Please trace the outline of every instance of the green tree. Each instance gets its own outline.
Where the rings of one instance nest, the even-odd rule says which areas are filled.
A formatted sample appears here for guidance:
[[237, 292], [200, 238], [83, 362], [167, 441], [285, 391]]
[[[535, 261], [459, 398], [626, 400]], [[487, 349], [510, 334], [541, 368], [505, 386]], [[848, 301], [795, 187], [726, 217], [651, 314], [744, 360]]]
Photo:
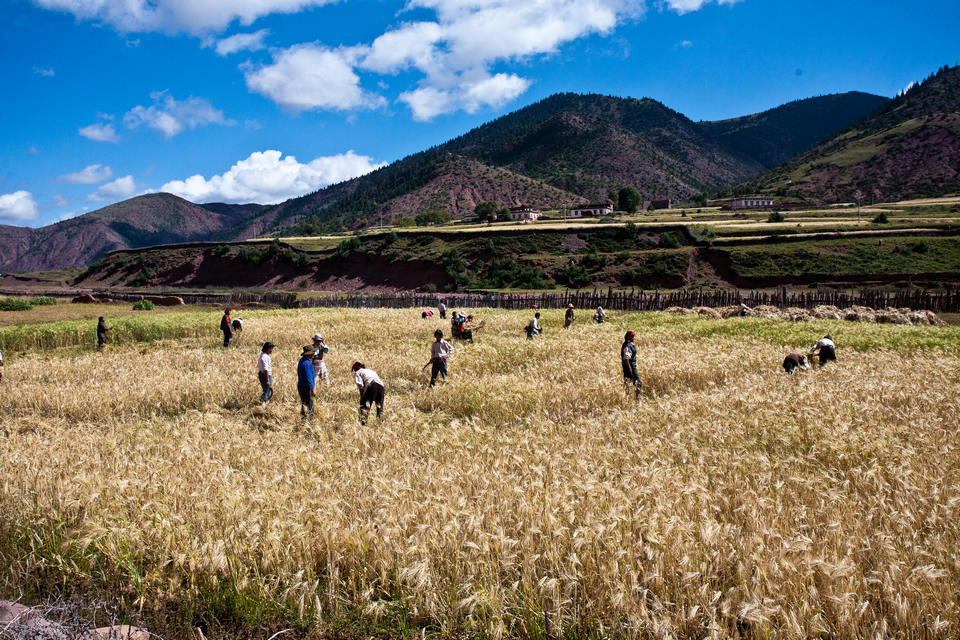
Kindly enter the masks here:
[[485, 201], [477, 203], [474, 212], [477, 216], [479, 221], [482, 222], [490, 221], [496, 219], [498, 208], [497, 203], [492, 201]]
[[417, 226], [427, 226], [439, 224], [443, 224], [451, 220], [450, 214], [443, 210], [439, 209], [432, 209], [418, 214], [415, 219]]
[[625, 186], [620, 189], [618, 193], [618, 210], [625, 211], [629, 213], [635, 213], [640, 205], [643, 203], [643, 199], [638, 190], [632, 186]]
[[707, 196], [703, 192], [698, 194], [694, 195], [691, 199], [694, 204], [700, 207], [706, 207], [708, 202]]

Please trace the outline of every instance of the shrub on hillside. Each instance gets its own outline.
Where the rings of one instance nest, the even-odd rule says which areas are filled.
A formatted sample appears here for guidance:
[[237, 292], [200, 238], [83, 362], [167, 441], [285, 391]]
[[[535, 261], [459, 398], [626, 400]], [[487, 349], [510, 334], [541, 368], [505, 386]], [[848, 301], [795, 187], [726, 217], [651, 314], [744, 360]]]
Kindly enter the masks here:
[[0, 311], [26, 311], [32, 308], [31, 304], [26, 299], [10, 298], [3, 299], [0, 299]]
[[48, 296], [37, 296], [30, 299], [29, 304], [35, 306], [55, 305], [57, 302], [55, 298]]
[[770, 213], [767, 219], [767, 223], [777, 223], [785, 221], [785, 216], [778, 211], [775, 211]]
[[889, 222], [888, 217], [885, 212], [881, 212], [871, 220], [872, 222], [878, 224], [884, 224]]
[[132, 308], [136, 311], [145, 310], [152, 310], [155, 308], [155, 304], [149, 300], [144, 299], [138, 301], [134, 304]]

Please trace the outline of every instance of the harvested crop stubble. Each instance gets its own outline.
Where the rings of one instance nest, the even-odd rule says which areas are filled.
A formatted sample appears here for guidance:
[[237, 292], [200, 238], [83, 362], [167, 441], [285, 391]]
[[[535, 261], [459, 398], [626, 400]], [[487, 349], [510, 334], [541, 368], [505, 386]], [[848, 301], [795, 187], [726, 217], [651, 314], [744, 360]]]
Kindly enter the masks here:
[[[422, 626], [427, 634], [493, 637], [596, 634], [631, 637], [857, 638], [875, 634], [936, 639], [960, 627], [960, 434], [960, 364], [955, 329], [833, 323], [842, 361], [836, 366], [789, 377], [776, 372], [785, 349], [800, 350], [831, 325], [816, 319], [806, 326], [768, 320], [727, 321], [656, 314], [622, 318], [637, 331], [641, 376], [649, 393], [637, 403], [622, 391], [616, 358], [623, 330], [585, 323], [560, 333], [561, 311], [543, 312], [547, 333], [537, 342], [521, 337], [526, 313], [484, 312], [487, 325], [476, 345], [458, 345], [449, 383], [430, 391], [420, 371], [434, 327], [412, 312], [327, 310], [266, 313], [247, 323], [241, 348], [221, 349], [212, 324], [209, 339], [185, 338], [154, 344], [145, 356], [134, 344], [97, 353], [27, 353], [8, 366], [4, 377], [19, 390], [0, 397], [0, 547], [0, 589], [35, 591], [56, 583], [129, 594], [148, 614], [160, 599], [177, 605], [185, 625], [215, 616], [245, 630], [296, 618], [319, 633], [350, 619], [397, 636]], [[321, 390], [315, 422], [301, 427], [292, 376], [299, 344], [320, 328], [334, 349], [327, 357], [334, 385]], [[356, 358], [375, 368], [387, 383], [387, 421], [361, 428], [356, 422], [356, 393], [347, 370]], [[254, 368], [259, 342], [274, 340], [275, 405], [257, 409]]]

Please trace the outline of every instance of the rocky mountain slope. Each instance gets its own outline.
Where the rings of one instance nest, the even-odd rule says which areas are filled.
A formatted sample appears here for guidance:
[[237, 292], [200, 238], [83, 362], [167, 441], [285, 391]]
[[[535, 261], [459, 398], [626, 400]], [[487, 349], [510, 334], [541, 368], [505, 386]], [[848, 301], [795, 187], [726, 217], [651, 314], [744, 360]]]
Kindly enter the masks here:
[[935, 74], [834, 136], [761, 177], [756, 183], [759, 191], [793, 195], [820, 202], [850, 201], [858, 188], [867, 200], [892, 200], [910, 197], [936, 196], [960, 191], [960, 67], [943, 67]]
[[237, 231], [245, 221], [263, 211], [265, 207], [258, 205], [196, 205], [173, 195], [162, 193], [136, 197], [75, 218], [37, 229], [0, 225], [0, 271], [28, 271], [82, 266], [115, 249], [144, 247], [153, 245], [197, 240], [238, 239], [245, 237]]
[[861, 93], [813, 98], [742, 118], [714, 123], [696, 123], [654, 100], [560, 93], [486, 124], [444, 144], [410, 156], [371, 173], [277, 205], [193, 204], [166, 193], [138, 197], [41, 229], [0, 226], [0, 271], [23, 271], [82, 266], [115, 249], [200, 240], [233, 240], [298, 229], [298, 224], [309, 220], [312, 229], [330, 231], [393, 222], [427, 209], [442, 208], [457, 218], [469, 214], [478, 201], [492, 200], [504, 207], [521, 203], [549, 209], [606, 197], [610, 191], [625, 185], [635, 185], [647, 201], [658, 197], [686, 198], [696, 193], [732, 186], [753, 178], [786, 155], [801, 151], [808, 141], [822, 139], [873, 109], [882, 98]]

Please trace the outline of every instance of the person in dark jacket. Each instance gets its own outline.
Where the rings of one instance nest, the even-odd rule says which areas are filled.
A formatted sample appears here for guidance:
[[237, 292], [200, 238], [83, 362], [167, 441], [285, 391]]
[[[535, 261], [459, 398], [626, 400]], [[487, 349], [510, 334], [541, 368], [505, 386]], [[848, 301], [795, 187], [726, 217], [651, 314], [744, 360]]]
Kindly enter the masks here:
[[798, 353], [791, 353], [786, 356], [782, 365], [787, 374], [792, 374], [797, 368], [806, 369], [810, 367], [806, 356]]
[[298, 393], [301, 401], [301, 416], [312, 416], [314, 411], [314, 398], [316, 394], [315, 386], [316, 382], [315, 377], [315, 370], [313, 364], [313, 360], [315, 353], [315, 349], [313, 345], [308, 345], [303, 347], [301, 356], [297, 366]]
[[220, 328], [223, 333], [224, 338], [223, 343], [223, 347], [228, 347], [233, 337], [233, 328], [230, 316], [231, 308], [226, 308], [220, 324]]
[[97, 334], [97, 349], [101, 351], [106, 341], [107, 332], [112, 329], [110, 327], [106, 326], [104, 317], [100, 316], [98, 319], [98, 323], [96, 332]]
[[636, 361], [637, 350], [634, 342], [635, 332], [631, 331], [627, 331], [621, 346], [621, 359], [624, 383], [626, 385], [633, 386], [634, 390], [635, 398], [639, 398], [642, 388], [642, 384], [638, 375]]
[[569, 328], [573, 324], [575, 317], [574, 308], [574, 304], [568, 304], [566, 309], [565, 314], [564, 328]]

